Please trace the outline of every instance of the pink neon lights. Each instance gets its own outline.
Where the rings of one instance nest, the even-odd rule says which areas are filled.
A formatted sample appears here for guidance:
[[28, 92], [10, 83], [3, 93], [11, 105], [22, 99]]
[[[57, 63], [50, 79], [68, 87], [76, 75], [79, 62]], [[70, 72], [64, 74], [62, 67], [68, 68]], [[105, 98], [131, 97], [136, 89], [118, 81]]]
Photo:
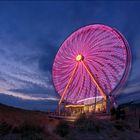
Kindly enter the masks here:
[[86, 98], [90, 98], [95, 96], [95, 95], [99, 96], [101, 95], [98, 89], [91, 79], [91, 78], [80, 61], [83, 61], [87, 65], [93, 76], [106, 95], [113, 94], [122, 86], [126, 79], [129, 72], [130, 66], [130, 51], [127, 43], [124, 37], [117, 31], [107, 26], [98, 24], [96, 25], [90, 25], [82, 28], [75, 32], [69, 37], [66, 39], [60, 48], [55, 58], [53, 66], [53, 81], [56, 89], [60, 96], [61, 96], [64, 90], [67, 85], [70, 78], [71, 74], [77, 63], [79, 63], [71, 83], [66, 92], [64, 99], [68, 102], [73, 103], [77, 103], [78, 100], [82, 100]]

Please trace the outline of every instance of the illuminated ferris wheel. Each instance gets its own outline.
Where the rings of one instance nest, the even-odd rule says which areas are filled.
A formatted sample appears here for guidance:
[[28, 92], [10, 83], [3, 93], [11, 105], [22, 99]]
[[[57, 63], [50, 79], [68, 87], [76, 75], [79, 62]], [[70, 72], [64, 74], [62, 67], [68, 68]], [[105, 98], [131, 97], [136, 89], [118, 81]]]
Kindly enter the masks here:
[[60, 97], [59, 105], [63, 101], [73, 104], [82, 104], [82, 100], [83, 101], [90, 98], [94, 98], [96, 96], [104, 98], [106, 100], [107, 95], [116, 95], [119, 90], [124, 84], [128, 76], [131, 64], [131, 57], [130, 50], [128, 44], [126, 40], [120, 32], [110, 27], [104, 25], [97, 24], [91, 25], [81, 28], [70, 35], [64, 42], [60, 48], [55, 58], [53, 66], [53, 79], [54, 85], [57, 91], [61, 98]]

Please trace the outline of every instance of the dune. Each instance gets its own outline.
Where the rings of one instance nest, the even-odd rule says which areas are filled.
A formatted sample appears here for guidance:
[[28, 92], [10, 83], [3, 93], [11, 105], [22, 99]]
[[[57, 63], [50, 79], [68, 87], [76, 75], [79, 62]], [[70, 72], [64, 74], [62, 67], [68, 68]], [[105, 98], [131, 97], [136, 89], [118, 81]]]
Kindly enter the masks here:
[[[11, 140], [12, 137], [14, 132], [14, 139], [12, 140], [16, 139], [20, 140], [20, 138], [22, 135], [22, 133], [25, 133], [26, 130], [31, 134], [29, 134], [28, 138], [24, 138], [29, 140], [32, 138], [30, 138], [32, 134], [32, 131], [31, 129], [33, 129], [34, 133], [37, 133], [32, 139], [36, 139], [40, 138], [40, 140], [57, 139], [55, 140], [60, 139], [59, 136], [58, 136], [53, 133], [54, 129], [58, 123], [59, 121], [55, 119], [49, 118], [46, 112], [37, 111], [33, 111], [21, 109], [13, 107], [8, 106], [6, 105], [0, 104], [0, 140], [3, 138], [6, 140]], [[19, 136], [19, 131], [21, 131], [20, 134]], [[27, 129], [25, 130], [22, 129]], [[16, 130], [16, 134], [15, 132]], [[23, 136], [25, 137], [27, 136]]]

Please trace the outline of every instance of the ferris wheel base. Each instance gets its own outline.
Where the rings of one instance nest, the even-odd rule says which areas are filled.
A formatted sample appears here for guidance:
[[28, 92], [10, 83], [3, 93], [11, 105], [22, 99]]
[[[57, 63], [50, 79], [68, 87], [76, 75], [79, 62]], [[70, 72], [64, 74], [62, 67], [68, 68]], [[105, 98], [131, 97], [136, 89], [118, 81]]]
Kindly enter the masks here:
[[111, 107], [110, 106], [110, 102], [106, 100], [101, 100], [103, 101], [98, 102], [95, 104], [67, 104], [63, 103], [58, 105], [58, 109], [57, 111], [59, 115], [63, 114], [64, 115], [69, 115], [67, 116], [71, 115], [69, 116], [73, 115], [77, 115], [85, 113], [105, 113], [109, 114], [110, 112]]

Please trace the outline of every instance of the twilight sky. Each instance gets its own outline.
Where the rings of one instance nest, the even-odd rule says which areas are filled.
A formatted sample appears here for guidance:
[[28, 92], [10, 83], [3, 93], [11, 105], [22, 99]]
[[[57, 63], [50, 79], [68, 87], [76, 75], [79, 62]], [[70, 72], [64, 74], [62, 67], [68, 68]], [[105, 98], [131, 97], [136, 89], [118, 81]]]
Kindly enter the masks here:
[[52, 66], [54, 58], [60, 46], [67, 37], [73, 32], [79, 28], [86, 25], [99, 23], [108, 25], [117, 29], [125, 36], [129, 43], [132, 53], [132, 68], [130, 76], [124, 89], [117, 99], [119, 103], [135, 100], [140, 100], [140, 27], [140, 2], [90, 2], [92, 1], [84, 2], [63, 2], [65, 1], [57, 2], [32, 2], [34, 1], [27, 2], [24, 1], [20, 2], [0, 2], [0, 103], [4, 103], [10, 105], [28, 109], [42, 110], [46, 110], [49, 108], [53, 110], [56, 108], [56, 104], [59, 98], [53, 87], [52, 78]]

